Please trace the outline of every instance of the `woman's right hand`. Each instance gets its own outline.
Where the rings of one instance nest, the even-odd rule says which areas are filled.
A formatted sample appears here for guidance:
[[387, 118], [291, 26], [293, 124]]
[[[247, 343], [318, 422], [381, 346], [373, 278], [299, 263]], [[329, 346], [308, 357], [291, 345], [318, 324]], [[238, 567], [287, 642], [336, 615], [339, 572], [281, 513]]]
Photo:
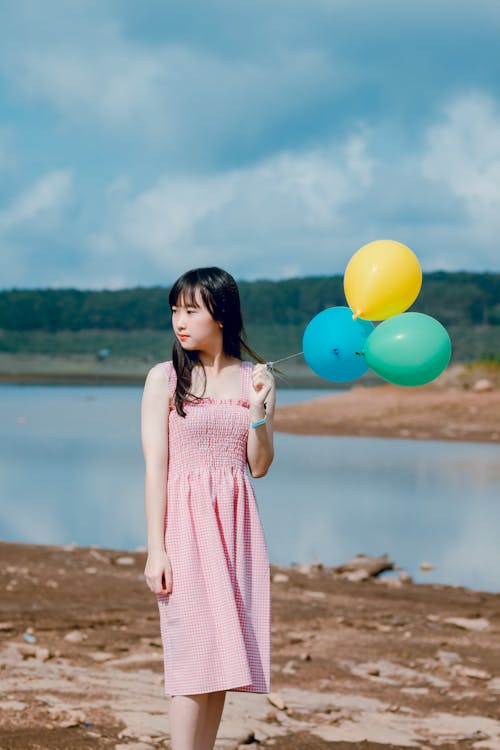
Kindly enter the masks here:
[[147, 585], [152, 592], [158, 595], [161, 594], [165, 595], [172, 592], [172, 571], [170, 561], [165, 550], [162, 552], [149, 552], [146, 563], [144, 574]]

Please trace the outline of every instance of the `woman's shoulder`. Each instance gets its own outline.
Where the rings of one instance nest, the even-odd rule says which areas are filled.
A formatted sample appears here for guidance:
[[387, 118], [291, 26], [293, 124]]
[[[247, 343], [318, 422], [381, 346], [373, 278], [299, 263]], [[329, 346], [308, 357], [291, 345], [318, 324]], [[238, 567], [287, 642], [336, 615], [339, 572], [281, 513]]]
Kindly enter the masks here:
[[170, 384], [172, 377], [175, 377], [175, 370], [171, 359], [166, 361], [160, 362], [152, 366], [148, 372], [146, 380], [154, 384]]

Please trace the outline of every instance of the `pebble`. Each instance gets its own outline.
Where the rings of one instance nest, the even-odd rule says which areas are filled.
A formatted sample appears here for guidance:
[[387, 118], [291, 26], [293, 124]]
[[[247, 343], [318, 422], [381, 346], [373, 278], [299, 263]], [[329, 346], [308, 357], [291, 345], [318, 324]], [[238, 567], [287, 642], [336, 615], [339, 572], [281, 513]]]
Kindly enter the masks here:
[[82, 632], [78, 630], [68, 632], [64, 637], [64, 640], [71, 642], [80, 642], [88, 638], [87, 634]]
[[493, 390], [493, 385], [492, 381], [486, 378], [481, 378], [474, 383], [472, 390], [478, 393], [484, 392], [488, 392]]
[[307, 590], [303, 592], [305, 596], [306, 596], [313, 599], [322, 599], [326, 598], [326, 594], [321, 591], [317, 591]]
[[434, 570], [434, 565], [430, 562], [422, 561], [424, 562], [421, 562], [419, 567], [422, 572], [429, 572], [433, 570]]
[[485, 618], [467, 618], [453, 617], [444, 619], [443, 622], [447, 624], [453, 625], [462, 629], [480, 632], [490, 628], [490, 622]]
[[296, 664], [297, 663], [293, 660], [289, 660], [281, 670], [283, 674], [293, 675], [297, 673]]
[[114, 560], [115, 564], [120, 565], [127, 566], [135, 564], [135, 558], [134, 558], [130, 556], [121, 556], [117, 558]]
[[0, 625], [0, 631], [7, 631], [15, 629], [13, 623], [9, 622], [1, 622]]
[[272, 579], [274, 583], [285, 583], [289, 581], [289, 576], [285, 574], [281, 573], [276, 573], [273, 577], [273, 579]]
[[267, 694], [267, 700], [274, 706], [279, 710], [286, 710], [286, 705], [282, 697], [277, 693], [272, 693]]
[[98, 569], [92, 566], [89, 566], [84, 569], [84, 572], [88, 574], [96, 574]]
[[353, 571], [347, 571], [340, 574], [342, 578], [352, 582], [357, 582], [366, 580], [370, 578], [368, 571], [364, 569], [360, 569]]

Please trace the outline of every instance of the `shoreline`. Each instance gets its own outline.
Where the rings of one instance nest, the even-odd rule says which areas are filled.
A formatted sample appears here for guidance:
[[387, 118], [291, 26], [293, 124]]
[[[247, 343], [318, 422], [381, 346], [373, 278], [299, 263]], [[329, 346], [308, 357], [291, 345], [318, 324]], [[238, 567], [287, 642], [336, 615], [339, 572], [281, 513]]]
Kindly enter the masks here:
[[[500, 692], [500, 595], [459, 587], [371, 577], [363, 580], [346, 579], [336, 570], [314, 563], [289, 567], [271, 566], [271, 695], [228, 692], [216, 749], [231, 750], [257, 742], [263, 750], [326, 750], [331, 747], [356, 750], [391, 750], [395, 747], [490, 750], [500, 748], [500, 724], [497, 711]], [[1, 709], [0, 746], [6, 750], [25, 750], [30, 747], [87, 749], [169, 748], [168, 699], [163, 692], [163, 659], [156, 599], [144, 584], [145, 552], [88, 547], [23, 544], [0, 542], [0, 584], [4, 593], [0, 601]]]

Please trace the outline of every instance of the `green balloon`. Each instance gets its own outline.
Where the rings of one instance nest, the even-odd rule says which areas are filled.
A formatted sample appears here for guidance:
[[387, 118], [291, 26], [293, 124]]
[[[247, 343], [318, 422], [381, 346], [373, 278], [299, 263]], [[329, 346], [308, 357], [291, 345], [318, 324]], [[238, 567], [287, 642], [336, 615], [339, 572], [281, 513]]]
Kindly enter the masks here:
[[362, 349], [362, 353], [368, 366], [384, 379], [397, 385], [408, 386], [422, 385], [435, 379], [448, 365], [451, 355], [451, 340], [445, 328], [436, 319], [421, 313], [403, 313], [389, 318], [379, 324], [367, 338]]

